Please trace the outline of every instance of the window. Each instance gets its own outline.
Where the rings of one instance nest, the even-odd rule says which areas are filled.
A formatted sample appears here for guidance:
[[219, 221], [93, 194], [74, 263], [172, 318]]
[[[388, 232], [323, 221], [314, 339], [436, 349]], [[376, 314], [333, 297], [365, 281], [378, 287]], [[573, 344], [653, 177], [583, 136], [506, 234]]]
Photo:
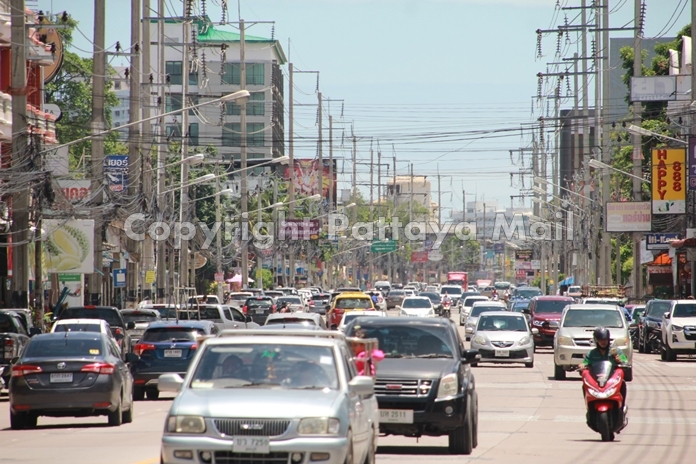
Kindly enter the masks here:
[[222, 145], [232, 147], [241, 147], [241, 124], [237, 123], [225, 123], [223, 127], [222, 138]]
[[265, 77], [264, 72], [265, 68], [263, 63], [256, 63], [252, 64], [247, 64], [246, 69], [246, 85], [264, 85], [265, 81]]
[[221, 84], [234, 85], [240, 85], [240, 70], [239, 63], [224, 63], [222, 66], [222, 71], [223, 75], [221, 77]]
[[[251, 63], [246, 65], [246, 85], [265, 85], [265, 67], [263, 63]], [[221, 83], [229, 85], [241, 85], [240, 74], [240, 63], [224, 63], [222, 66], [222, 70], [223, 74], [221, 78]]]
[[[246, 116], [265, 116], [265, 92], [254, 92], [250, 94], [250, 100], [246, 106]], [[241, 112], [241, 106], [233, 102], [228, 102], [226, 105], [226, 115], [240, 116]]]
[[247, 146], [265, 146], [265, 138], [264, 123], [248, 123], [247, 126]]
[[115, 116], [118, 117], [120, 117], [120, 111], [116, 110], [115, 112]]
[[170, 85], [182, 85], [182, 61], [167, 61], [165, 67], [165, 71], [170, 77]]
[[169, 125], [167, 126], [166, 127], [166, 135], [168, 140], [172, 138], [180, 138], [181, 136], [181, 126], [179, 125]]
[[180, 110], [183, 108], [182, 103], [182, 95], [171, 94], [166, 96], [166, 105], [165, 112], [168, 112]]
[[199, 124], [197, 123], [190, 123], [188, 129], [189, 144], [192, 146], [198, 146], [199, 144]]
[[[190, 95], [187, 101], [186, 106], [191, 106], [198, 105], [199, 103], [200, 97], [197, 95]], [[192, 116], [196, 116], [195, 110], [191, 109], [189, 111], [188, 109], [188, 114]]]
[[190, 64], [189, 69], [189, 85], [197, 86], [198, 84], [198, 72], [196, 68], [194, 71], [194, 67]]

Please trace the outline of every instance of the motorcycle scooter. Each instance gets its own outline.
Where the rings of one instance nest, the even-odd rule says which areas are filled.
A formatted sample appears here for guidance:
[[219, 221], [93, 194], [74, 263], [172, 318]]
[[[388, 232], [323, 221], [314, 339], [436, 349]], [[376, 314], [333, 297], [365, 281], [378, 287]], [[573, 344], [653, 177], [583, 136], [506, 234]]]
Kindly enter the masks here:
[[451, 315], [451, 302], [442, 302], [442, 317], [450, 319]]
[[624, 398], [621, 392], [621, 388], [624, 381], [624, 372], [621, 366], [615, 368], [611, 361], [600, 361], [586, 369], [582, 370], [583, 388], [587, 409], [587, 425], [594, 431], [600, 434], [602, 441], [613, 441], [616, 434], [620, 433], [626, 426], [628, 422], [627, 415], [627, 409], [624, 404]]

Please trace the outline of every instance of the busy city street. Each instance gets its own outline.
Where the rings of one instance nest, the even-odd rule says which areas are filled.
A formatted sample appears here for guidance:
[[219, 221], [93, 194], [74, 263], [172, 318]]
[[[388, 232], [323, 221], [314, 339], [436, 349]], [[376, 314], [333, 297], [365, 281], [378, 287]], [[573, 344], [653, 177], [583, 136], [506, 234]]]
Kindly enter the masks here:
[[[548, 464], [587, 462], [687, 462], [696, 450], [696, 444], [691, 438], [696, 431], [696, 358], [668, 364], [660, 361], [657, 355], [637, 354], [634, 359], [635, 379], [628, 386], [629, 425], [612, 443], [602, 443], [598, 435], [585, 425], [585, 408], [581, 394], [581, 383], [577, 374], [569, 374], [567, 381], [554, 381], [552, 350], [545, 348], [538, 351], [534, 368], [484, 364], [473, 368], [479, 397], [479, 444], [470, 456], [448, 455], [447, 437], [431, 438], [380, 437], [377, 463], [459, 462], [523, 463]], [[104, 418], [40, 418], [36, 430], [10, 431], [7, 397], [0, 398], [0, 447], [3, 451], [2, 463], [49, 462], [59, 464], [155, 464], [159, 462], [160, 443], [165, 420], [173, 395], [164, 395], [159, 400], [137, 403], [134, 421], [117, 429], [107, 427]]]

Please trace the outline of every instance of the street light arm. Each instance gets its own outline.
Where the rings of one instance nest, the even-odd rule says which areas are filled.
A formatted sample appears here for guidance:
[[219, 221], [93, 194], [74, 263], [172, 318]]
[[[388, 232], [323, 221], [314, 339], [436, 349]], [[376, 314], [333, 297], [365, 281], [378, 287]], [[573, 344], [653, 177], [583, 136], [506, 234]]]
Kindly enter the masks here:
[[676, 142], [685, 145], [689, 145], [686, 141], [678, 139], [651, 131], [635, 125], [629, 125], [626, 129], [629, 133], [642, 136], [662, 138]]
[[598, 169], [609, 169], [625, 175], [639, 180], [646, 183], [651, 184], [651, 182], [641, 177], [628, 172], [616, 168], [612, 166], [595, 159], [591, 159], [589, 162], [589, 166]]

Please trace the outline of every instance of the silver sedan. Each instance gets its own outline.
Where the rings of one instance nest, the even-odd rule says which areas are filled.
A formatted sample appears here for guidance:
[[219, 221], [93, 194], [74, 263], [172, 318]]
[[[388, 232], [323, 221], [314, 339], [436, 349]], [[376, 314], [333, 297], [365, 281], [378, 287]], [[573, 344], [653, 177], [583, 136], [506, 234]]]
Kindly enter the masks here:
[[503, 363], [522, 363], [529, 368], [534, 367], [534, 343], [531, 331], [526, 319], [521, 313], [497, 312], [485, 312], [480, 314], [471, 342], [471, 348], [478, 350], [481, 356], [480, 362]]

